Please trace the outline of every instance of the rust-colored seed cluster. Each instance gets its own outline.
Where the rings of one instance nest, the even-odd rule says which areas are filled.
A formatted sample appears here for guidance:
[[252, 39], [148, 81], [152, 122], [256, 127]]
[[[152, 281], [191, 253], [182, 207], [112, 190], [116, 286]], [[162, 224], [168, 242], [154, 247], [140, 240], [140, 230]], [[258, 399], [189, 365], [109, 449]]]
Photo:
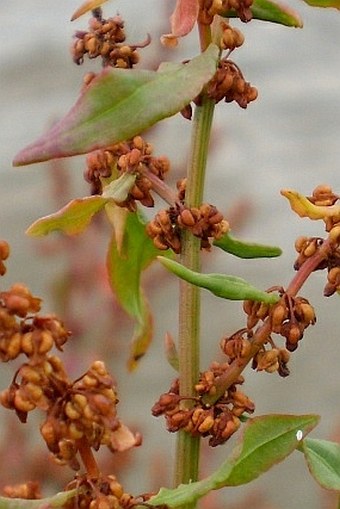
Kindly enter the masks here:
[[155, 245], [158, 249], [165, 250], [171, 248], [176, 253], [180, 253], [181, 249], [181, 231], [185, 229], [189, 230], [192, 234], [201, 239], [201, 248], [209, 250], [211, 246], [210, 238], [219, 239], [229, 230], [229, 224], [215, 206], [205, 203], [198, 208], [188, 208], [183, 205], [179, 205], [168, 209], [161, 210], [147, 226], [147, 234], [152, 238]]
[[47, 419], [41, 427], [41, 432], [49, 449], [61, 463], [68, 463], [73, 469], [78, 470], [80, 466], [76, 457], [78, 450], [81, 446], [81, 442], [85, 440], [88, 445], [97, 451], [101, 445], [105, 445], [113, 452], [140, 444], [140, 435], [133, 436], [117, 417], [116, 405], [118, 401], [115, 387], [111, 376], [107, 373], [104, 363], [96, 360], [84, 375], [73, 383], [69, 383], [66, 391], [56, 399], [52, 409], [48, 414]]
[[[301, 236], [296, 239], [295, 246], [298, 256], [294, 264], [294, 268], [298, 270], [311, 258], [321, 252], [326, 253], [326, 256], [323, 255], [320, 262], [314, 270], [318, 270], [327, 269], [328, 273], [327, 278], [327, 282], [324, 288], [324, 295], [328, 297], [340, 290], [340, 250], [339, 246], [340, 242], [340, 214], [337, 203], [339, 199], [338, 195], [334, 193], [330, 187], [326, 185], [319, 185], [314, 190], [311, 197], [305, 197], [314, 205], [324, 210], [324, 221], [326, 230], [329, 234], [327, 241], [319, 237], [311, 237]], [[326, 251], [323, 249], [327, 246]]]
[[145, 46], [149, 43], [149, 39], [143, 44], [134, 46], [123, 44], [126, 38], [124, 30], [124, 22], [118, 15], [112, 18], [104, 19], [97, 17], [91, 18], [89, 22], [89, 31], [77, 31], [75, 34], [75, 39], [71, 49], [72, 56], [75, 63], [82, 64], [86, 55], [91, 59], [101, 57], [104, 66], [109, 66], [121, 68], [132, 68], [139, 60], [139, 55], [136, 48]]
[[242, 108], [247, 108], [248, 104], [256, 99], [258, 95], [257, 89], [246, 82], [238, 66], [233, 62], [227, 59], [222, 59], [214, 76], [207, 86], [207, 95], [217, 103], [222, 100], [228, 103], [234, 101]]
[[245, 22], [249, 22], [252, 18], [251, 5], [252, 7], [253, 0], [203, 0], [199, 16], [199, 21], [204, 24], [210, 25], [212, 22], [215, 15], [218, 15], [230, 10], [234, 10], [237, 14], [241, 21]]
[[[315, 254], [319, 248], [323, 243], [323, 239], [319, 237], [311, 237], [301, 236], [296, 239], [295, 244], [295, 248], [298, 253], [298, 257], [294, 264], [294, 269], [297, 270], [304, 264], [306, 260]], [[327, 267], [326, 262], [323, 262], [323, 266], [319, 268], [323, 268]]]
[[271, 331], [286, 338], [286, 349], [292, 352], [297, 349], [298, 343], [303, 337], [305, 329], [310, 325], [315, 324], [316, 320], [314, 309], [307, 299], [298, 296], [294, 297], [284, 293], [278, 303], [274, 305], [269, 305], [262, 303], [251, 301], [245, 301], [243, 308], [248, 317], [247, 320], [247, 326], [249, 330], [253, 329], [259, 321], [263, 321], [269, 317], [271, 326]]
[[229, 23], [221, 23], [222, 35], [220, 41], [220, 48], [223, 50], [228, 50], [232, 51], [237, 48], [243, 45], [244, 41], [244, 36], [240, 30], [228, 24]]
[[[79, 509], [130, 509], [142, 502], [140, 500], [127, 493], [125, 493], [122, 486], [114, 475], [107, 475], [105, 476], [101, 476], [95, 479], [90, 479], [86, 476], [78, 477], [67, 486], [67, 490], [78, 489], [76, 505]], [[66, 509], [74, 509], [74, 499], [72, 499], [63, 506]]]
[[[208, 371], [202, 373], [198, 382], [195, 387], [198, 397], [187, 400], [179, 395], [179, 384], [177, 379], [173, 384], [168, 392], [162, 395], [153, 407], [152, 412], [154, 416], [165, 415], [167, 428], [171, 433], [182, 429], [194, 436], [209, 437], [209, 446], [216, 446], [225, 443], [237, 430], [241, 423], [239, 418], [244, 412], [252, 413], [255, 407], [253, 402], [241, 391], [236, 386], [244, 382], [242, 376], [234, 383], [229, 388], [213, 405], [204, 405], [202, 398], [206, 395], [214, 395], [216, 388], [216, 380], [230, 368], [229, 363], [222, 364], [214, 362]], [[184, 404], [192, 402], [190, 406]]]
[[4, 496], [11, 498], [17, 498], [29, 500], [40, 499], [42, 496], [40, 490], [39, 483], [37, 482], [30, 481], [21, 484], [11, 485], [7, 485], [3, 487], [2, 492]]
[[101, 445], [105, 445], [112, 451], [123, 450], [140, 444], [140, 435], [135, 435], [118, 420], [116, 409], [117, 395], [113, 380], [107, 372], [104, 363], [96, 360], [87, 372], [73, 383], [68, 377], [61, 359], [57, 356], [49, 354], [54, 346], [60, 351], [70, 335], [60, 320], [54, 315], [42, 316], [38, 314], [42, 300], [33, 296], [23, 284], [15, 284], [7, 291], [0, 292], [0, 360], [6, 362], [23, 355], [26, 359], [18, 369], [10, 386], [0, 393], [0, 403], [6, 408], [14, 410], [21, 421], [26, 422], [28, 413], [38, 407], [46, 413], [46, 419], [41, 428], [41, 433], [48, 447], [58, 462], [69, 464], [75, 471], [81, 467], [76, 456], [86, 441], [86, 446], [97, 450]]
[[0, 276], [4, 275], [6, 272], [6, 268], [4, 262], [8, 257], [10, 253], [10, 251], [8, 243], [6, 241], [0, 240]]
[[114, 172], [118, 172], [118, 176], [125, 172], [133, 173], [136, 177], [135, 183], [130, 191], [127, 199], [123, 202], [119, 203], [120, 206], [125, 207], [132, 211], [136, 211], [138, 200], [143, 206], [152, 207], [154, 204], [154, 200], [151, 194], [152, 184], [149, 178], [143, 171], [148, 172], [161, 180], [163, 180], [170, 167], [169, 161], [165, 156], [156, 157], [152, 156], [153, 148], [151, 144], [146, 142], [141, 136], [136, 136], [131, 140], [113, 145], [104, 150], [98, 150], [90, 153], [87, 157], [87, 168], [85, 172], [85, 178], [91, 185], [92, 194], [100, 194], [102, 191], [102, 178], [109, 179]]

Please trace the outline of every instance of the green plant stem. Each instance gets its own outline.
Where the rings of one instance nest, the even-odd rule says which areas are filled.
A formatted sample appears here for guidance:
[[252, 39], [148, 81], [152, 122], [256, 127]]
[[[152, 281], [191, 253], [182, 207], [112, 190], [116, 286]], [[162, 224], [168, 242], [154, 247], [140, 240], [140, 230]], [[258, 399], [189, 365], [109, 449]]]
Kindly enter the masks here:
[[[200, 325], [200, 289], [181, 280], [180, 285], [179, 318], [179, 346], [178, 344], [180, 394], [185, 397], [195, 396], [195, 387], [199, 374], [199, 365], [200, 347], [199, 343]], [[215, 103], [204, 96], [201, 105], [196, 107], [193, 121], [191, 147], [190, 155], [188, 163], [187, 176], [186, 207], [197, 207], [201, 205], [203, 198], [206, 165], [209, 141]], [[199, 438], [194, 437], [183, 431], [178, 436], [175, 467], [174, 484], [187, 483], [198, 479], [199, 461]], [[181, 263], [192, 270], [200, 271], [200, 240], [188, 232], [184, 232], [181, 240], [182, 244]], [[183, 400], [183, 406], [189, 406], [192, 402]]]

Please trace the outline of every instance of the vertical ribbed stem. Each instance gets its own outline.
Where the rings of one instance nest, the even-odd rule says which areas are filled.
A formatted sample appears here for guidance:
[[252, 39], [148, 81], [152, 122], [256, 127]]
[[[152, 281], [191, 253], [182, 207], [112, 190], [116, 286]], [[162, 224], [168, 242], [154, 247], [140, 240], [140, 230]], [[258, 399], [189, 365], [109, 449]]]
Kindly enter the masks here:
[[[180, 287], [179, 318], [179, 367], [180, 395], [190, 397], [195, 395], [194, 387], [197, 382], [199, 374], [200, 338], [200, 289], [181, 280]], [[214, 109], [214, 102], [204, 97], [201, 105], [196, 108], [193, 121], [191, 147], [187, 170], [186, 207], [198, 207], [202, 204], [209, 141]], [[198, 479], [199, 461], [199, 438], [193, 437], [185, 432], [180, 432], [178, 437], [174, 484], [187, 483]], [[182, 244], [181, 263], [192, 270], [200, 271], [200, 240], [188, 232], [184, 232], [182, 238]], [[192, 403], [183, 401], [184, 406]]]

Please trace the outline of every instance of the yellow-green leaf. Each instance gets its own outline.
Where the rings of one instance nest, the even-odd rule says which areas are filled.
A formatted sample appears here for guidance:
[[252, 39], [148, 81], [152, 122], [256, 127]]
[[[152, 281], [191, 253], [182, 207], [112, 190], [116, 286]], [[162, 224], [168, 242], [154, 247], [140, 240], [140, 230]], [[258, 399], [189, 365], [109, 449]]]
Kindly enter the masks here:
[[329, 8], [333, 8], [340, 9], [340, 1], [338, 0], [304, 0], [307, 4], [314, 7]]
[[98, 195], [88, 197], [76, 199], [74, 199], [61, 209], [54, 213], [43, 217], [37, 220], [27, 229], [26, 233], [31, 236], [43, 236], [55, 231], [60, 231], [69, 235], [74, 235], [83, 232], [89, 224], [94, 214], [98, 212], [104, 207], [108, 200]]
[[316, 220], [322, 219], [323, 220], [331, 219], [335, 222], [340, 221], [340, 205], [336, 204], [331, 206], [314, 205], [307, 197], [302, 195], [294, 190], [289, 189], [281, 190], [281, 194], [289, 200], [291, 208], [295, 212], [301, 217], [308, 217], [309, 219]]

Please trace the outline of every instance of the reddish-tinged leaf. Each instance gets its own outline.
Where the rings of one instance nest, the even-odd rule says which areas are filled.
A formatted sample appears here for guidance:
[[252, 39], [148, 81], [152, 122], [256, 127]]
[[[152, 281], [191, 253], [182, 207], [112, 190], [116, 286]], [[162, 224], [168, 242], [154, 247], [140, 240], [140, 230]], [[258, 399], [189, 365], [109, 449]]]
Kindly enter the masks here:
[[104, 208], [108, 200], [99, 195], [92, 196], [73, 200], [57, 212], [41, 218], [36, 221], [27, 229], [26, 234], [33, 236], [43, 236], [55, 231], [61, 231], [66, 234], [71, 235], [78, 234], [84, 231], [90, 222], [94, 214]]
[[177, 37], [182, 37], [186, 35], [191, 32], [196, 22], [199, 10], [199, 0], [177, 0], [174, 12], [172, 14], [170, 19], [171, 23], [171, 33], [163, 35], [162, 40], [165, 44], [167, 39], [171, 40], [173, 39], [177, 41]]
[[215, 72], [218, 55], [218, 47], [212, 44], [207, 50], [187, 63], [166, 72], [129, 69], [106, 69], [92, 80], [70, 112], [39, 139], [21, 151], [14, 160], [13, 165], [18, 166], [51, 159], [86, 153], [133, 137], [159, 121], [177, 113], [200, 93], [205, 83], [209, 81]]

